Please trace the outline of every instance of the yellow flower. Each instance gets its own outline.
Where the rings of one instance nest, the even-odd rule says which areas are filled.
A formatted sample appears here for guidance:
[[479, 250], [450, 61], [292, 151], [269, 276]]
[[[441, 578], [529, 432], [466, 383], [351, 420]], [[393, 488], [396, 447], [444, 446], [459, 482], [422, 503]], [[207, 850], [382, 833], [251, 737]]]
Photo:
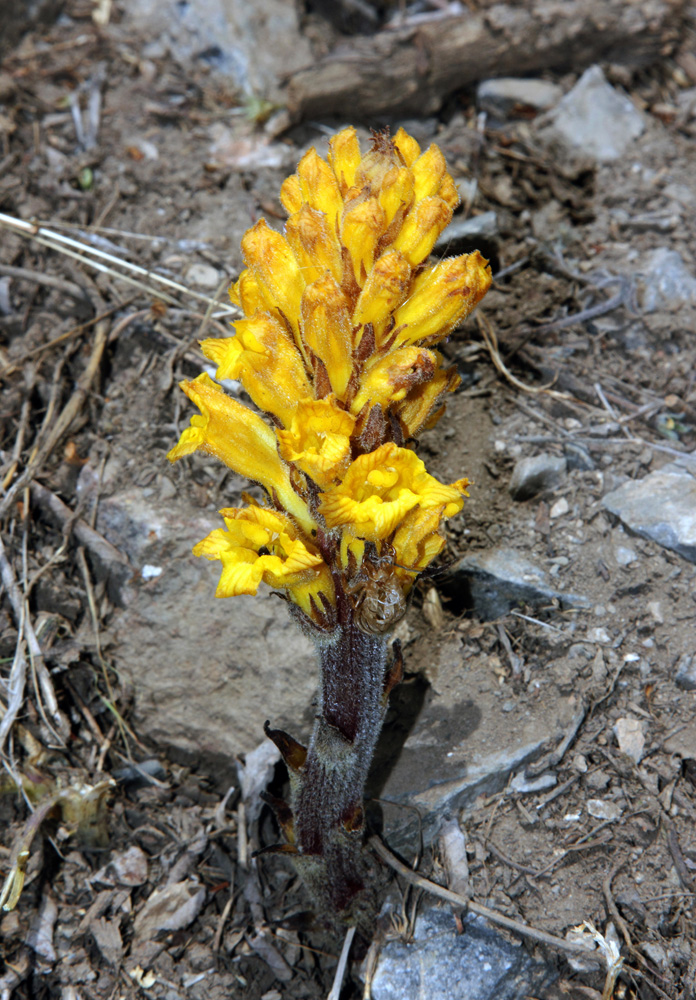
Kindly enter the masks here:
[[385, 333], [391, 331], [390, 321], [394, 311], [407, 297], [411, 282], [411, 265], [397, 250], [389, 249], [378, 258], [368, 276], [359, 295], [353, 314], [353, 324], [357, 327], [371, 323], [378, 347], [382, 346]]
[[330, 601], [333, 597], [333, 587], [329, 570], [316, 548], [300, 537], [292, 521], [285, 515], [257, 506], [240, 509], [225, 509], [221, 510], [226, 525], [225, 529], [216, 529], [194, 547], [194, 554], [222, 562], [222, 572], [216, 593], [217, 598], [256, 593], [261, 581], [274, 588], [287, 590], [291, 600], [300, 605], [307, 614], [311, 614], [311, 597], [319, 601], [319, 594], [324, 593]]
[[203, 353], [217, 364], [216, 379], [239, 379], [254, 402], [260, 409], [277, 417], [285, 424], [290, 421], [298, 400], [311, 395], [312, 390], [300, 355], [295, 345], [290, 339], [282, 322], [268, 313], [258, 313], [252, 318], [235, 322], [236, 336], [229, 338], [209, 338], [200, 343]]
[[[399, 564], [421, 571], [439, 552], [444, 544], [439, 525], [462, 508], [466, 479], [446, 486], [429, 475], [413, 451], [397, 446], [433, 424], [442, 412], [442, 397], [458, 385], [458, 375], [433, 348], [473, 310], [491, 284], [490, 269], [479, 252], [428, 265], [427, 259], [458, 203], [458, 193], [441, 151], [433, 144], [425, 151], [401, 128], [392, 139], [387, 132], [375, 135], [369, 150], [361, 154], [356, 131], [347, 127], [331, 138], [327, 158], [310, 149], [283, 184], [280, 196], [289, 216], [282, 235], [260, 219], [243, 237], [242, 249], [246, 267], [229, 294], [245, 315], [235, 325], [235, 337], [205, 339], [202, 350], [217, 366], [217, 379], [236, 378], [269, 422], [225, 395], [206, 375], [182, 386], [201, 411], [169, 454], [172, 460], [198, 449], [214, 454], [237, 472], [263, 485], [273, 509], [262, 514], [233, 514], [225, 532], [214, 533], [196, 551], [223, 560], [223, 592], [249, 592], [262, 580], [281, 588], [318, 623], [327, 600], [335, 599], [331, 573], [353, 579], [364, 558], [384, 560], [393, 547]], [[310, 553], [323, 567], [295, 568], [301, 554]], [[287, 519], [268, 543], [269, 518]], [[407, 591], [416, 575], [398, 569], [400, 585]], [[327, 528], [331, 539], [321, 541], [324, 564], [312, 539], [322, 539], [321, 528]]]
[[329, 271], [306, 288], [302, 300], [302, 336], [305, 346], [323, 362], [332, 388], [339, 398], [343, 397], [353, 370], [352, 347], [352, 327], [347, 299]]
[[423, 348], [409, 347], [390, 352], [368, 365], [361, 381], [359, 389], [351, 405], [352, 412], [357, 415], [365, 405], [378, 403], [385, 410], [391, 405], [404, 399], [408, 392], [416, 386], [431, 379], [437, 367], [435, 353]]
[[435, 370], [429, 379], [413, 386], [402, 401], [395, 408], [401, 423], [405, 439], [414, 438], [422, 429], [432, 427], [442, 414], [444, 407], [434, 412], [445, 393], [454, 391], [462, 381], [455, 367], [441, 368], [443, 357], [436, 351], [426, 351], [435, 360]]
[[398, 447], [390, 441], [374, 451], [358, 457], [347, 470], [340, 485], [321, 495], [319, 510], [329, 528], [342, 528], [359, 538], [372, 541], [387, 539], [414, 507], [423, 509], [441, 508], [443, 516], [448, 517], [461, 510], [466, 481], [462, 480], [450, 486], [444, 485], [427, 473], [424, 463], [410, 450]]
[[298, 263], [286, 239], [268, 226], [262, 218], [242, 237], [242, 250], [245, 260], [262, 292], [264, 299], [280, 311], [290, 326], [296, 338], [299, 334], [299, 324], [300, 304], [305, 285], [305, 281]]
[[[441, 532], [442, 521], [447, 515], [445, 506], [426, 509], [417, 508], [409, 512], [397, 530], [391, 542], [395, 555], [395, 573], [406, 594], [416, 581], [418, 571], [425, 569], [442, 551], [446, 543], [445, 537]], [[458, 485], [463, 495], [467, 496], [466, 488], [467, 480], [461, 480]]]
[[486, 260], [477, 252], [448, 259], [423, 271], [413, 282], [409, 297], [395, 312], [395, 343], [406, 344], [426, 340], [431, 343], [441, 340], [464, 318], [469, 314], [483, 297], [490, 286], [491, 278]]
[[275, 434], [262, 418], [241, 404], [231, 399], [204, 373], [194, 380], [180, 383], [180, 387], [202, 412], [192, 417], [189, 427], [183, 432], [177, 445], [166, 456], [173, 462], [198, 450], [214, 455], [235, 472], [261, 484], [309, 533], [315, 527], [306, 504], [293, 489], [287, 468], [277, 454]]
[[330, 230], [325, 213], [311, 208], [304, 203], [299, 210], [288, 219], [285, 229], [286, 237], [295, 255], [307, 285], [323, 276], [328, 271], [340, 283], [343, 267], [340, 244], [335, 233]]
[[355, 424], [355, 417], [338, 407], [332, 397], [322, 400], [304, 400], [297, 405], [289, 430], [276, 430], [281, 456], [287, 461], [293, 463], [305, 473], [323, 490], [333, 485], [345, 471], [351, 460], [351, 446], [350, 437]]

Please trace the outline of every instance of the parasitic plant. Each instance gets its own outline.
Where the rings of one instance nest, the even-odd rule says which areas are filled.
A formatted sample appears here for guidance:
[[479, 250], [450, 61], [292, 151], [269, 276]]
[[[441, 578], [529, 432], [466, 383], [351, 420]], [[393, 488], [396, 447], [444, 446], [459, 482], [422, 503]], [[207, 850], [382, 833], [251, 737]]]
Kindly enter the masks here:
[[424, 152], [406, 131], [374, 134], [371, 149], [363, 156], [353, 127], [333, 135], [326, 160], [310, 148], [281, 189], [281, 200], [289, 215], [283, 236], [261, 219], [243, 236], [242, 249], [246, 267], [230, 294], [243, 313], [231, 338], [204, 340], [201, 349], [217, 366], [217, 379], [238, 379], [260, 413], [232, 399], [206, 374], [180, 385], [199, 411], [168, 456], [172, 462], [197, 450], [215, 455], [233, 470], [264, 487], [263, 504], [245, 495], [246, 507], [221, 510], [226, 527], [214, 530], [193, 551], [223, 565], [217, 597], [254, 594], [262, 582], [281, 592], [298, 624], [315, 640], [321, 671], [316, 719], [308, 747], [266, 723], [265, 731], [282, 752], [290, 777], [290, 802], [272, 801], [287, 843], [275, 849], [293, 857], [317, 909], [348, 924], [368, 925], [375, 900], [376, 877], [364, 847], [363, 790], [391, 690], [401, 677], [401, 658], [392, 631], [407, 609], [407, 597], [418, 576], [443, 549], [442, 522], [461, 510], [468, 480], [445, 485], [430, 475], [408, 443], [441, 415], [443, 395], [458, 386], [458, 377], [435, 348], [483, 298], [491, 281], [488, 265], [478, 252], [427, 264], [428, 258], [459, 200], [441, 152], [434, 144]]

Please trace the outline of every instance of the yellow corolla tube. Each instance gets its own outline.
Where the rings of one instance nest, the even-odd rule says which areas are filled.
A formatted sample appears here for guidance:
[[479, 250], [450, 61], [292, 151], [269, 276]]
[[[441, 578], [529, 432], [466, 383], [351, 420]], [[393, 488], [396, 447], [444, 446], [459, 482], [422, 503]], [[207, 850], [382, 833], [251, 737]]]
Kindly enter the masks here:
[[213, 455], [237, 473], [259, 483], [301, 524], [311, 531], [314, 527], [306, 504], [293, 488], [288, 469], [277, 454], [275, 434], [259, 415], [231, 398], [205, 373], [190, 381], [181, 383], [182, 390], [198, 407], [201, 413], [191, 418], [190, 425], [182, 434], [178, 444], [168, 452], [168, 459], [173, 462], [196, 451], [201, 451]]

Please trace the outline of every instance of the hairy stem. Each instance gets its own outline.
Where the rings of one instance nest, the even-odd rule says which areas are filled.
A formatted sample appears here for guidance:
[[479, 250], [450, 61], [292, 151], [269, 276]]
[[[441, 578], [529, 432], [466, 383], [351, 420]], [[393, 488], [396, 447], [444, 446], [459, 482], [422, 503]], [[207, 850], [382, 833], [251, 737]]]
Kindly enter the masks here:
[[389, 644], [386, 636], [365, 634], [355, 624], [347, 613], [329, 641], [324, 640], [319, 647], [321, 678], [319, 708], [304, 765], [294, 782], [292, 801], [297, 846], [306, 862], [299, 866], [310, 892], [321, 911], [338, 914], [349, 923], [361, 922], [372, 909], [375, 877], [368, 859], [363, 854], [364, 813], [363, 808], [364, 787], [385, 712], [385, 676]]

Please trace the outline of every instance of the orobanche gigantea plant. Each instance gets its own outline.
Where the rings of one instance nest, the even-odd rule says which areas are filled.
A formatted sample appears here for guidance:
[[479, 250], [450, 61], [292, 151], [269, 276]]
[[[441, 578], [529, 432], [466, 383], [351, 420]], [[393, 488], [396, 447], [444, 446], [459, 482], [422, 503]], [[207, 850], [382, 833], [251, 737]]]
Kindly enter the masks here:
[[491, 281], [488, 265], [478, 252], [427, 264], [428, 257], [459, 200], [441, 152], [434, 144], [424, 153], [406, 132], [374, 134], [371, 149], [362, 156], [355, 130], [349, 127], [332, 136], [326, 160], [311, 148], [282, 186], [280, 198], [289, 215], [283, 236], [260, 219], [241, 240], [246, 269], [231, 290], [231, 299], [244, 311], [232, 337], [202, 341], [203, 353], [217, 365], [217, 379], [238, 379], [261, 414], [230, 398], [206, 373], [180, 386], [200, 410], [168, 456], [172, 462], [197, 450], [213, 454], [233, 470], [265, 488], [263, 503], [245, 495], [246, 507], [220, 510], [225, 524], [195, 546], [194, 553], [222, 563], [217, 597], [255, 594], [262, 582], [281, 592], [298, 624], [315, 640], [321, 671], [316, 719], [308, 747], [266, 723], [265, 730], [281, 751], [290, 776], [290, 803], [272, 802], [287, 842], [277, 850], [292, 856], [318, 910], [350, 924], [368, 924], [376, 882], [364, 841], [363, 789], [390, 692], [401, 676], [401, 658], [390, 637], [418, 576], [444, 548], [443, 521], [461, 511], [468, 480], [445, 484], [430, 475], [408, 443], [442, 414], [442, 398], [460, 379], [435, 348], [482, 299]]

